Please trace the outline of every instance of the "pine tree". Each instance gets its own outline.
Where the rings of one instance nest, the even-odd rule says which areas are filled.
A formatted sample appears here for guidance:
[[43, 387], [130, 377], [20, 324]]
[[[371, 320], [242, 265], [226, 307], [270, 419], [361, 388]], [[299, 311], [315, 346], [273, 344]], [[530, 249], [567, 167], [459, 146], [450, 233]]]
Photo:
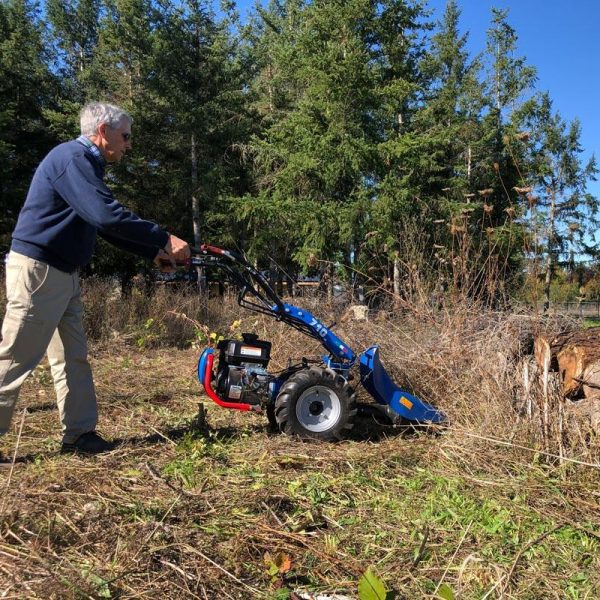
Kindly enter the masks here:
[[[418, 3], [386, 2], [383, 7], [377, 29], [379, 35], [374, 40], [379, 76], [377, 95], [379, 102], [376, 114], [377, 140], [377, 169], [371, 194], [372, 198], [364, 240], [361, 244], [365, 255], [361, 263], [361, 271], [371, 273], [383, 279], [382, 284], [391, 280], [393, 295], [397, 300], [401, 294], [401, 262], [407, 258], [401, 255], [402, 233], [405, 224], [430, 209], [429, 186], [434, 172], [439, 171], [435, 162], [438, 149], [432, 150], [432, 137], [426, 136], [419, 122], [419, 113], [426, 101], [427, 79], [420, 67], [426, 52], [422, 38], [424, 31], [422, 6]], [[435, 208], [428, 216], [432, 220]], [[375, 267], [380, 264], [381, 272]]]
[[[373, 2], [362, 0], [305, 3], [294, 0], [287, 2], [272, 2], [267, 9], [259, 10], [253, 32], [259, 63], [256, 106], [263, 116], [264, 132], [253, 139], [252, 146], [258, 192], [245, 198], [246, 216], [255, 228], [268, 221], [271, 231], [281, 232], [288, 242], [285, 248], [306, 269], [339, 261], [346, 263], [361, 250], [360, 246], [383, 173], [380, 144], [396, 129], [398, 116], [407, 112], [413, 87], [406, 80], [414, 40], [411, 31], [420, 12], [417, 6], [403, 2]], [[269, 239], [260, 237], [254, 241], [256, 255], [275, 251]]]
[[0, 195], [3, 209], [0, 215], [0, 252], [5, 251], [10, 243], [9, 236], [15, 224], [17, 215], [24, 201], [33, 173], [39, 162], [57, 140], [50, 130], [46, 114], [55, 107], [57, 87], [57, 81], [50, 71], [48, 64], [48, 55], [43, 42], [42, 28], [35, 4], [26, 0], [8, 0], [0, 3]]
[[492, 24], [489, 29], [485, 57], [487, 65], [487, 76], [485, 80], [487, 100], [487, 111], [482, 121], [483, 135], [479, 153], [483, 186], [494, 191], [486, 203], [493, 208], [488, 217], [490, 226], [488, 230], [490, 247], [499, 266], [499, 278], [503, 283], [516, 281], [522, 271], [523, 233], [519, 220], [526, 209], [522, 197], [516, 190], [524, 184], [523, 159], [513, 141], [519, 130], [519, 111], [531, 95], [537, 78], [535, 67], [528, 65], [524, 57], [518, 56], [518, 34], [508, 22], [508, 11], [492, 8]]
[[179, 186], [189, 199], [187, 215], [192, 214], [194, 240], [198, 244], [210, 235], [232, 240], [233, 225], [226, 198], [233, 192], [242, 193], [246, 191], [239, 153], [239, 149], [247, 137], [251, 124], [246, 105], [244, 66], [233, 30], [237, 26], [235, 12], [231, 10], [218, 22], [205, 3], [189, 1], [167, 15], [164, 27], [158, 35], [163, 60], [159, 62], [159, 92], [171, 108], [173, 121], [168, 144], [184, 153], [181, 159], [187, 170]]
[[517, 115], [521, 125], [527, 132], [522, 143], [526, 148], [528, 159], [527, 166], [529, 186], [522, 191], [526, 192], [533, 229], [534, 242], [533, 246], [534, 274], [537, 270], [537, 254], [543, 251], [545, 268], [544, 281], [544, 311], [550, 306], [550, 290], [554, 275], [562, 260], [563, 264], [572, 260], [574, 254], [588, 253], [594, 255], [596, 251], [594, 236], [598, 226], [599, 199], [587, 191], [588, 182], [597, 180], [598, 168], [594, 155], [585, 162], [582, 156], [583, 150], [580, 142], [581, 128], [577, 119], [569, 123], [562, 118], [559, 112], [554, 112], [549, 94], [545, 93], [527, 103]]
[[[459, 28], [460, 10], [456, 1], [451, 0], [447, 5], [437, 33], [432, 37], [430, 47], [419, 67], [427, 85], [422, 109], [415, 115], [415, 124], [421, 135], [427, 137], [431, 145], [430, 153], [432, 161], [430, 179], [422, 191], [428, 198], [455, 196], [464, 202], [462, 195], [480, 187], [479, 174], [473, 159], [481, 134], [481, 120], [484, 101], [483, 87], [479, 79], [481, 64], [479, 58], [471, 61], [466, 47], [468, 39], [467, 34], [460, 34]], [[441, 192], [446, 188], [450, 188], [449, 192]]]
[[65, 78], [83, 78], [93, 59], [95, 49], [98, 43], [99, 30], [99, 18], [102, 5], [101, 0], [46, 0], [45, 4], [47, 17], [52, 27], [54, 41], [58, 47], [60, 70]]
[[88, 94], [88, 80], [91, 66], [98, 43], [102, 0], [71, 0], [67, 2], [60, 0], [46, 0], [45, 5], [49, 28], [49, 46], [52, 50], [52, 66], [59, 79], [61, 88], [57, 108], [48, 113], [52, 128], [61, 141], [77, 136], [79, 132], [78, 113], [83, 104], [88, 100], [98, 100]]
[[522, 183], [518, 168], [508, 146], [507, 141], [515, 130], [514, 119], [521, 106], [530, 96], [537, 77], [535, 67], [526, 64], [525, 58], [516, 56], [518, 37], [516, 32], [508, 22], [508, 11], [492, 8], [492, 23], [488, 33], [486, 55], [488, 68], [486, 82], [488, 112], [483, 123], [486, 133], [484, 140], [485, 144], [481, 151], [486, 161], [490, 187], [501, 187], [505, 194], [497, 196], [497, 209], [502, 211], [516, 204], [518, 199], [512, 188]]

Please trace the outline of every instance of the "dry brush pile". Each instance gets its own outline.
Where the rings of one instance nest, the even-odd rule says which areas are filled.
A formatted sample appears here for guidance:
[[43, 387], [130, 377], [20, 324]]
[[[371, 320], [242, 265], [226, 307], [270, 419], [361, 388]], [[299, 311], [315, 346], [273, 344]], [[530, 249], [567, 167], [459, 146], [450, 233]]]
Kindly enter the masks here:
[[386, 368], [402, 386], [443, 409], [450, 419], [448, 428], [433, 435], [396, 429], [361, 417], [347, 441], [337, 444], [308, 444], [270, 432], [264, 417], [233, 413], [208, 404], [206, 419], [198, 417], [198, 401], [204, 401], [195, 378], [196, 346], [210, 341], [210, 335], [252, 330], [273, 343], [272, 371], [285, 366], [289, 358], [321, 356], [321, 346], [272, 320], [241, 312], [233, 303], [159, 291], [150, 299], [135, 288], [125, 301], [102, 282], [87, 287], [86, 322], [93, 342], [91, 354], [101, 409], [101, 431], [120, 442], [115, 452], [89, 459], [57, 455], [57, 427], [49, 369], [42, 365], [26, 384], [5, 452], [17, 449], [14, 468], [0, 472], [0, 598], [292, 598], [319, 592], [358, 598], [358, 580], [371, 567], [397, 598], [445, 597], [478, 598], [590, 597], [600, 588], [598, 462], [599, 440], [585, 421], [569, 416], [555, 381], [543, 383], [531, 359], [536, 334], [575, 326], [571, 323], [487, 310], [466, 303], [434, 309], [424, 304], [371, 313], [368, 321], [345, 320], [341, 309], [308, 299], [302, 301], [326, 323], [337, 320], [336, 333], [358, 352], [377, 342]]

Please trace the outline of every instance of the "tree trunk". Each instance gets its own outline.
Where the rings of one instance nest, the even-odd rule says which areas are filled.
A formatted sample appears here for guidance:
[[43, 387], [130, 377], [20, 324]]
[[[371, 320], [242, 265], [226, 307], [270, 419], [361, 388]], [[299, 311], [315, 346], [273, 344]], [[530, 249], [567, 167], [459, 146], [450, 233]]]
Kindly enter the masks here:
[[534, 295], [535, 309], [537, 312], [539, 306], [538, 285], [537, 287], [538, 279], [539, 252], [538, 241], [538, 234], [537, 211], [536, 204], [534, 201], [531, 207], [531, 220], [532, 224], [531, 227], [533, 234], [533, 263], [532, 267], [534, 287]]
[[[191, 140], [191, 171], [192, 193], [192, 217], [194, 244], [197, 248], [202, 242], [200, 224], [200, 202], [198, 192], [199, 170], [199, 164], [196, 137], [192, 133]], [[196, 267], [197, 275], [197, 282], [199, 291], [205, 292], [207, 288], [205, 275], [202, 267]]]
[[552, 272], [554, 259], [555, 233], [556, 194], [555, 191], [555, 187], [553, 184], [551, 195], [551, 200], [548, 227], [548, 243], [546, 263], [546, 271], [544, 287], [544, 304], [543, 311], [544, 313], [548, 311], [550, 304], [550, 293], [552, 277]]
[[543, 312], [545, 313], [549, 310], [550, 304], [551, 275], [552, 265], [552, 258], [550, 252], [548, 252], [546, 260], [546, 271], [544, 285], [544, 297]]
[[470, 145], [469, 144], [467, 151], [467, 180], [469, 183], [471, 179], [472, 159], [472, 150]]
[[269, 113], [273, 115], [274, 109], [274, 91], [272, 83], [273, 75], [273, 70], [271, 65], [269, 65], [267, 71], [268, 69], [268, 82], [269, 80], [268, 86], [269, 108]]
[[334, 296], [334, 265], [332, 262], [328, 262], [327, 265], [327, 297], [329, 301], [332, 301]]
[[401, 279], [400, 262], [398, 257], [395, 257], [393, 263], [393, 292], [394, 300], [396, 303], [400, 301], [401, 287]]

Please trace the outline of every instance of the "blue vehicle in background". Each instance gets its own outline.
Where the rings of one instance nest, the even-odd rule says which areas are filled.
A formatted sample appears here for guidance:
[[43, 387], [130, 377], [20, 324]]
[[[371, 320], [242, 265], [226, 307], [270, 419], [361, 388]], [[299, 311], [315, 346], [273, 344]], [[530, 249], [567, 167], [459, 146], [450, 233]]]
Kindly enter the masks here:
[[268, 372], [272, 344], [252, 333], [243, 333], [241, 339], [226, 339], [219, 342], [216, 349], [207, 347], [199, 358], [197, 370], [199, 380], [209, 397], [221, 407], [245, 411], [265, 412], [272, 425], [281, 431], [305, 439], [338, 440], [351, 428], [358, 410], [355, 393], [349, 382], [353, 379], [350, 370], [358, 363], [361, 383], [376, 402], [368, 405], [384, 415], [393, 423], [438, 424], [445, 422], [444, 414], [429, 404], [401, 389], [394, 383], [380, 361], [378, 346], [369, 347], [358, 355], [309, 311], [283, 302], [269, 284], [264, 275], [239, 254], [210, 245], [193, 248], [192, 265], [210, 269], [219, 269], [239, 289], [238, 304], [246, 309], [266, 315], [284, 323], [319, 341], [326, 350], [320, 361], [310, 361], [305, 358], [277, 373]]

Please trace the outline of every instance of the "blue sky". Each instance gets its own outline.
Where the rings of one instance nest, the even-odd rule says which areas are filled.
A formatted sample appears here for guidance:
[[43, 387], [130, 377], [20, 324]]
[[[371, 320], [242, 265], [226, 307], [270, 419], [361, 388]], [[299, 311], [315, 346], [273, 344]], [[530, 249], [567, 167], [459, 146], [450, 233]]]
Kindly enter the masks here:
[[[537, 67], [538, 77], [536, 89], [549, 92], [555, 107], [568, 122], [577, 117], [581, 121], [582, 133], [581, 140], [586, 162], [593, 152], [600, 161], [600, 119], [597, 114], [600, 109], [600, 43], [597, 38], [600, 25], [600, 0], [497, 0], [493, 2], [477, 0], [458, 0], [461, 11], [461, 30], [469, 33], [469, 47], [473, 55], [485, 50], [486, 32], [489, 27], [492, 7], [509, 9], [508, 21], [519, 37], [517, 55], [526, 57], [528, 64]], [[441, 19], [447, 0], [429, 0], [428, 7], [434, 10], [433, 20]], [[243, 18], [255, 4], [255, 0], [237, 0], [237, 6]], [[600, 182], [591, 182], [587, 190], [600, 197]]]
[[[582, 131], [581, 140], [586, 161], [593, 153], [600, 161], [600, 119], [598, 115], [600, 98], [600, 43], [597, 38], [600, 25], [600, 0], [496, 0], [492, 2], [476, 0], [458, 0], [462, 11], [460, 28], [469, 34], [469, 45], [473, 55], [485, 49], [486, 34], [490, 21], [491, 7], [509, 9], [508, 21], [518, 35], [518, 55], [526, 57], [528, 64], [536, 67], [538, 74], [537, 90], [549, 92], [555, 107], [567, 121], [580, 118]], [[434, 10], [437, 18], [441, 18], [446, 4], [446, 0], [430, 0], [427, 5]], [[600, 197], [600, 182], [591, 182], [588, 188], [591, 193]]]

